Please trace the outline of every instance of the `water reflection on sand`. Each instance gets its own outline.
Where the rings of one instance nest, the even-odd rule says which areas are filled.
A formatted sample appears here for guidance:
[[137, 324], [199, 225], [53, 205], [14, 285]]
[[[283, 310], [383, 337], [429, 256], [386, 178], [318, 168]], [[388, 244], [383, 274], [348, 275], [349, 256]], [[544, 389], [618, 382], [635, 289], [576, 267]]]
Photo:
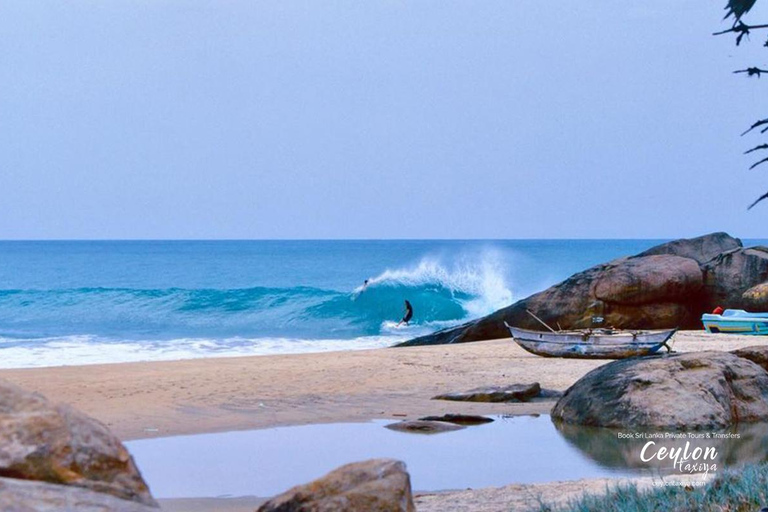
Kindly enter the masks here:
[[[615, 429], [588, 427], [558, 423], [554, 425], [566, 441], [599, 465], [606, 468], [646, 470], [650, 469], [665, 473], [680, 472], [674, 469], [668, 457], [661, 460], [652, 456], [660, 454], [661, 448], [665, 448], [667, 454], [672, 450], [680, 449], [682, 458], [685, 453], [693, 456], [696, 448], [701, 448], [699, 461], [716, 463], [718, 469], [768, 460], [768, 423], [742, 424], [725, 430], [709, 431], [672, 432], [644, 429]], [[704, 459], [704, 453], [713, 447], [718, 455], [713, 459]], [[641, 459], [643, 448], [650, 442], [656, 443], [647, 447], [645, 454], [646, 461]]]
[[497, 417], [493, 423], [430, 435], [396, 432], [384, 427], [393, 421], [381, 420], [363, 423], [319, 424], [246, 431], [160, 438], [128, 442], [128, 446], [156, 497], [202, 497], [255, 495], [269, 497], [297, 484], [312, 480], [343, 464], [378, 457], [394, 458], [405, 461], [410, 472], [414, 489], [424, 491], [501, 486], [512, 483], [530, 483], [639, 475], [663, 475], [675, 472], [670, 460], [645, 462], [640, 459], [641, 448], [650, 440], [656, 442], [655, 447], [682, 448], [688, 440], [691, 447], [714, 447], [717, 451], [717, 470], [766, 459], [768, 444], [768, 424], [743, 425], [728, 432], [740, 435], [740, 439], [622, 439], [616, 430], [554, 424], [548, 415], [534, 416]]

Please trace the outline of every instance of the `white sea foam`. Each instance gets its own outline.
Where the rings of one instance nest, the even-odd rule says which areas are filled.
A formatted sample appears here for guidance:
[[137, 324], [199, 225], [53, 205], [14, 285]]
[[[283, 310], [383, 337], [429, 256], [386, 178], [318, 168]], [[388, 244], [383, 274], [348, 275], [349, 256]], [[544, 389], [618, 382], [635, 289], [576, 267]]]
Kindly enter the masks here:
[[[393, 345], [404, 338], [389, 336], [372, 336], [349, 339], [332, 339], [248, 338], [207, 339], [203, 338], [184, 338], [168, 340], [110, 340], [88, 335], [80, 335], [32, 340], [11, 340], [0, 338], [1, 353], [0, 368], [5, 369], [117, 363], [149, 361], [161, 361], [217, 357], [227, 357], [306, 353], [381, 348]], [[3, 343], [12, 342], [12, 346], [2, 347]]]
[[[474, 298], [463, 301], [462, 305], [467, 312], [467, 320], [485, 315], [511, 304], [513, 300], [513, 295], [508, 282], [505, 259], [500, 252], [492, 248], [488, 248], [478, 253], [464, 255], [447, 262], [441, 257], [425, 257], [413, 266], [396, 269], [388, 269], [377, 276], [369, 279], [367, 287], [384, 286], [398, 286], [415, 287], [425, 285], [434, 285], [441, 286], [455, 293], [463, 293]], [[363, 285], [354, 290], [357, 295], [363, 291]]]
[[[367, 291], [359, 288], [352, 304], [344, 292], [299, 287], [283, 289], [254, 288], [244, 289], [158, 289], [144, 290], [95, 288], [21, 292], [9, 296], [7, 306], [22, 312], [37, 311], [42, 319], [54, 324], [93, 333], [89, 335], [70, 335], [65, 331], [56, 337], [36, 338], [8, 328], [0, 339], [0, 368], [15, 368], [167, 360], [350, 350], [384, 347], [477, 318], [511, 304], [512, 298], [505, 263], [509, 258], [493, 248], [461, 254], [433, 254], [412, 265], [387, 270], [370, 279]], [[129, 334], [123, 340], [100, 334], [100, 326], [119, 324], [130, 334], [132, 328], [150, 326], [162, 333], [164, 328], [177, 329], [175, 339], [135, 339]], [[413, 321], [408, 325], [398, 325], [399, 308], [405, 298], [410, 298], [416, 309]], [[285, 332], [285, 337], [232, 337], [237, 332], [257, 333], [262, 331]], [[227, 334], [218, 335], [212, 325], [226, 327]], [[38, 301], [37, 309], [30, 310], [25, 304], [29, 300]], [[316, 339], [323, 334], [340, 337], [335, 339]], [[200, 337], [183, 337], [197, 331], [202, 333]]]

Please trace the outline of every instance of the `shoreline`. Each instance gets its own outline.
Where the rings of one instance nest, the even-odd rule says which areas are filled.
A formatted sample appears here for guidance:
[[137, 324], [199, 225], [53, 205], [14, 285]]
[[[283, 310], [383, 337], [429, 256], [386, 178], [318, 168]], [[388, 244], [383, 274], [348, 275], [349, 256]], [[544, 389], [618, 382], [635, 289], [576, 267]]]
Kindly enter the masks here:
[[[414, 500], [417, 512], [464, 512], [468, 510], [475, 512], [521, 512], [533, 510], [542, 502], [551, 505], [562, 505], [573, 499], [581, 497], [584, 493], [601, 494], [607, 489], [618, 485], [635, 484], [641, 490], [649, 489], [662, 480], [651, 477], [640, 477], [634, 478], [625, 477], [585, 479], [528, 484], [510, 484], [505, 486], [458, 490], [432, 491], [414, 491]], [[269, 498], [251, 496], [220, 498], [181, 498], [159, 499], [162, 512], [252, 512]], [[700, 475], [665, 477], [666, 482], [694, 482], [702, 480]]]
[[[502, 339], [462, 344], [280, 355], [193, 359], [186, 360], [0, 370], [0, 377], [59, 402], [67, 403], [103, 422], [122, 440], [127, 440], [319, 423], [368, 421], [374, 419], [407, 419], [447, 413], [524, 415], [549, 413], [556, 399], [543, 399], [526, 403], [479, 403], [430, 400], [434, 395], [486, 386], [539, 382], [544, 389], [563, 391], [586, 373], [609, 361], [543, 358], [527, 353], [509, 339]], [[762, 343], [757, 337], [705, 333], [701, 331], [683, 331], [676, 335], [674, 349], [679, 352], [710, 350], [732, 350]]]
[[[254, 356], [4, 370], [0, 370], [0, 378], [43, 394], [53, 401], [67, 403], [104, 423], [122, 440], [130, 440], [319, 423], [362, 422], [374, 419], [403, 420], [448, 413], [518, 415], [549, 414], [557, 399], [545, 399], [524, 403], [480, 403], [431, 400], [434, 395], [484, 386], [539, 382], [543, 389], [563, 391], [587, 372], [609, 361], [543, 358], [529, 354], [508, 339], [461, 344], [271, 356]], [[502, 487], [414, 493], [418, 512], [473, 510], [483, 512], [531, 509], [537, 496], [549, 503], [562, 502], [587, 492], [602, 493], [608, 485], [631, 481], [644, 488], [654, 483], [647, 477], [621, 477], [528, 484], [511, 483]], [[686, 331], [677, 333], [673, 349], [678, 352], [713, 350], [727, 351], [766, 343], [761, 338]], [[236, 497], [159, 499], [163, 510], [175, 512], [253, 511], [264, 498]]]

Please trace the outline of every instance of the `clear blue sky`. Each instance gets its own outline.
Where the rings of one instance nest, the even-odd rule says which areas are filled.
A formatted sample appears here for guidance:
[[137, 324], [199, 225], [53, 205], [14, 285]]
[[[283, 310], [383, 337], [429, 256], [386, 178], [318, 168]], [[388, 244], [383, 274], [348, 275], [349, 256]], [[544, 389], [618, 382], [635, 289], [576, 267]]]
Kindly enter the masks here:
[[[560, 1], [194, 1], [135, 0], [43, 2], [4, 0], [0, 9], [0, 238], [357, 238], [678, 237], [724, 229], [741, 237], [767, 237], [768, 201], [747, 214], [746, 205], [768, 188], [768, 170], [746, 171], [751, 160], [740, 153], [762, 139], [738, 137], [745, 126], [768, 113], [767, 83], [730, 74], [733, 69], [767, 61], [761, 35], [738, 50], [730, 37], [711, 37], [720, 28], [725, 0]], [[764, 0], [752, 19], [768, 21]]]

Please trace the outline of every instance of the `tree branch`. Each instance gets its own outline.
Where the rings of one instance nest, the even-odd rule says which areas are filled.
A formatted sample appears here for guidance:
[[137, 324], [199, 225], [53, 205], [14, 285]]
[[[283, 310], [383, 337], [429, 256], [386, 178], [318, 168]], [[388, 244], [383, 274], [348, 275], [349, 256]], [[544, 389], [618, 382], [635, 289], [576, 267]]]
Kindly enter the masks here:
[[730, 28], [722, 31], [713, 33], [713, 35], [721, 35], [733, 32], [734, 33], [749, 33], [749, 31], [754, 30], [768, 29], [768, 24], [752, 25], [747, 25], [740, 21], [737, 24]]
[[760, 165], [766, 162], [768, 162], [768, 157], [765, 158], [755, 163], [751, 166], [750, 166], [749, 170], [751, 170]]
[[748, 133], [754, 129], [760, 126], [762, 126], [768, 124], [768, 119], [763, 119], [756, 122], [747, 130], [741, 134], [742, 136]]
[[745, 155], [759, 150], [768, 149], [768, 144], [762, 144], [748, 150], [745, 152], [744, 153]]
[[748, 211], [749, 210], [763, 200], [768, 198], [768, 192], [760, 197], [748, 207]]
[[749, 67], [749, 68], [741, 70], [734, 71], [733, 73], [736, 74], [743, 73], [747, 73], [750, 77], [756, 75], [759, 79], [761, 75], [763, 73], [768, 73], [768, 70], [763, 69], [756, 67]]

